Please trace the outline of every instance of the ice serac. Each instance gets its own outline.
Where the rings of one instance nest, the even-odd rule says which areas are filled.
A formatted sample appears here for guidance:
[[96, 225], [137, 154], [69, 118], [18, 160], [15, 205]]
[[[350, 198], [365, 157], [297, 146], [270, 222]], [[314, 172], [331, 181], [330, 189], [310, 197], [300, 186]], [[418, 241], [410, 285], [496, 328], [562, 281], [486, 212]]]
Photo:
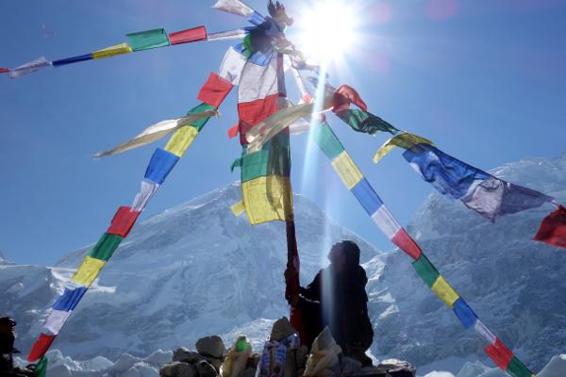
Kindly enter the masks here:
[[[244, 217], [235, 218], [229, 207], [240, 199], [240, 186], [230, 185], [152, 217], [138, 224], [122, 244], [93, 287], [89, 290], [52, 347], [76, 359], [100, 356], [114, 359], [124, 352], [144, 357], [157, 349], [172, 350], [179, 346], [192, 347], [199, 337], [215, 334], [226, 335], [226, 341], [242, 332], [249, 332], [257, 344], [269, 334], [271, 321], [289, 313], [284, 297], [283, 271], [286, 265], [286, 239], [284, 223], [276, 222], [251, 227]], [[62, 281], [70, 277], [88, 248], [68, 254], [52, 269], [41, 267], [0, 267], [0, 288], [13, 292], [6, 301], [0, 299], [0, 312], [9, 312], [20, 319], [18, 346], [26, 351], [38, 332], [48, 309], [62, 289]], [[303, 197], [295, 196], [297, 235], [301, 255], [302, 279], [306, 283], [314, 276], [332, 243], [342, 239], [352, 239], [359, 243], [364, 262], [378, 253], [375, 249], [351, 232], [331, 222], [318, 207]], [[13, 275], [13, 279], [5, 279], [7, 271]], [[33, 323], [35, 327], [25, 327], [25, 323]]]
[[[566, 301], [563, 296], [566, 289], [566, 254], [563, 249], [555, 248], [531, 240], [544, 216], [554, 209], [550, 205], [500, 218], [493, 224], [464, 207], [461, 203], [447, 199], [438, 194], [432, 194], [421, 207], [408, 228], [418, 241], [431, 260], [474, 309], [481, 319], [535, 371], [539, 370], [548, 362], [550, 355], [564, 353], [566, 342]], [[394, 355], [422, 366], [444, 358], [477, 356], [481, 361], [486, 361], [481, 341], [475, 333], [462, 327], [453, 313], [442, 304], [419, 279], [406, 257], [400, 253], [393, 253], [384, 260], [386, 265], [382, 276], [371, 281], [370, 292], [372, 318], [377, 336], [372, 349], [375, 355]], [[547, 193], [566, 203], [566, 155], [554, 160], [532, 159], [506, 164], [491, 171], [495, 176]], [[379, 294], [382, 289], [388, 289], [387, 295]]]

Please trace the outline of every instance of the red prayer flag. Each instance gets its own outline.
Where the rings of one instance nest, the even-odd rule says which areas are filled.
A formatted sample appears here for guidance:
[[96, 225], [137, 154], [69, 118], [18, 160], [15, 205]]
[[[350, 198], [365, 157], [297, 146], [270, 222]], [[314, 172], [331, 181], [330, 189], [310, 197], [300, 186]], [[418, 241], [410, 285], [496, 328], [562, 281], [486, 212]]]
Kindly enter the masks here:
[[0, 74], [3, 73], [7, 73], [11, 70], [8, 68], [0, 67]]
[[254, 126], [267, 118], [276, 112], [277, 112], [278, 108], [279, 94], [274, 94], [264, 98], [248, 102], [238, 103], [238, 110], [240, 121], [239, 131], [241, 144], [244, 145], [248, 143], [246, 139], [246, 133]]
[[229, 93], [233, 87], [232, 83], [221, 77], [217, 74], [213, 72], [210, 75], [207, 81], [203, 86], [199, 92], [197, 98], [203, 102], [215, 107], [218, 108], [225, 98]]
[[47, 335], [42, 332], [34, 344], [27, 358], [28, 362], [33, 362], [38, 360], [43, 357], [53, 342], [56, 336], [54, 335]]
[[358, 92], [353, 88], [347, 85], [341, 85], [334, 94], [333, 101], [333, 111], [336, 113], [340, 112], [349, 108], [351, 103], [353, 103], [357, 106], [364, 111], [367, 111], [367, 105], [362, 99]]
[[205, 26], [198, 26], [198, 27], [187, 29], [181, 31], [170, 33], [168, 37], [171, 45], [194, 42], [208, 39], [207, 38], [207, 31]]
[[233, 139], [234, 138], [238, 135], [239, 131], [239, 124], [237, 123], [228, 130], [228, 135], [229, 139]]
[[497, 337], [495, 343], [489, 345], [485, 347], [485, 351], [498, 367], [504, 370], [506, 370], [510, 362], [513, 357], [512, 351]]
[[419, 258], [422, 252], [420, 248], [407, 232], [402, 228], [401, 228], [394, 236], [391, 240], [394, 244], [411, 257], [416, 260]]
[[132, 211], [130, 207], [123, 206], [118, 208], [111, 222], [111, 224], [107, 231], [108, 234], [118, 235], [124, 238], [128, 235], [133, 226], [140, 214], [140, 212]]
[[534, 238], [534, 240], [545, 242], [551, 245], [566, 248], [566, 208], [560, 205], [559, 208], [551, 213], [545, 218], [544, 218], [538, 231]]

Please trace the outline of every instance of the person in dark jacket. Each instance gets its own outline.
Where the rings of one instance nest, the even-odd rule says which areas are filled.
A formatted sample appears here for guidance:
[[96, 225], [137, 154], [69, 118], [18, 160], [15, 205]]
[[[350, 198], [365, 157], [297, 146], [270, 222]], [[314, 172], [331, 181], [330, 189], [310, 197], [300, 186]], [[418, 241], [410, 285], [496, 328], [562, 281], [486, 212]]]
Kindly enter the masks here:
[[21, 353], [14, 347], [15, 337], [15, 331], [16, 321], [9, 317], [0, 317], [0, 377], [29, 377], [35, 375], [33, 370], [14, 367], [13, 354]]
[[352, 357], [360, 361], [364, 365], [371, 365], [371, 359], [365, 355], [366, 350], [370, 347], [373, 341], [373, 330], [368, 316], [367, 303], [368, 299], [365, 289], [368, 280], [364, 269], [359, 265], [360, 249], [354, 242], [346, 240], [334, 245], [329, 254], [330, 265], [319, 272], [308, 286], [300, 289], [299, 305], [306, 325], [311, 335], [308, 341], [312, 342], [314, 338], [325, 326], [329, 327], [335, 340], [342, 348], [344, 355]]

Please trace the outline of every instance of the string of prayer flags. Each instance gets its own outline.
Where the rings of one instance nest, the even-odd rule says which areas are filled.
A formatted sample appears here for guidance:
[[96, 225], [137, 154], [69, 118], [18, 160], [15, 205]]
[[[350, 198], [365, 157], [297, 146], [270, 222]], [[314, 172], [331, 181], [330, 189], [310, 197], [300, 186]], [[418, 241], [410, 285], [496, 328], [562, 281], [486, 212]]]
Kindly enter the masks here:
[[433, 143], [427, 139], [411, 133], [405, 132], [401, 132], [388, 140], [380, 147], [376, 153], [373, 158], [373, 162], [377, 164], [380, 160], [392, 151], [395, 147], [399, 147], [405, 149], [409, 149], [417, 144], [427, 144], [432, 145]]
[[51, 66], [51, 62], [44, 57], [41, 57], [34, 60], [19, 66], [13, 69], [9, 70], [8, 74], [10, 78], [15, 79], [31, 73], [46, 67]]
[[174, 131], [165, 149], [157, 148], [152, 157], [146, 170], [145, 177], [142, 181], [140, 191], [135, 197], [132, 207], [122, 206], [117, 209], [107, 230], [86, 256], [66, 287], [63, 293], [53, 305], [40, 335], [34, 344], [27, 358], [29, 362], [37, 361], [43, 357], [87, 290], [95, 281], [104, 267], [118, 248], [122, 240], [128, 236], [140, 214], [150, 200], [199, 132], [211, 117], [217, 113], [217, 108], [205, 103], [201, 103], [187, 112], [184, 122], [180, 122], [173, 127], [168, 128], [170, 132]]
[[377, 226], [392, 242], [414, 259], [418, 259], [422, 252], [419, 247], [393, 216], [389, 210], [384, 206], [383, 202], [352, 160], [350, 156], [345, 150], [342, 144], [327, 123], [325, 122], [317, 125], [313, 131], [313, 136], [321, 150], [331, 161], [333, 167], [345, 185], [352, 193], [360, 203]]
[[252, 57], [258, 54], [254, 54], [246, 60], [239, 76], [238, 103], [240, 141], [243, 147], [241, 162], [241, 181], [242, 201], [249, 223], [256, 224], [280, 220], [285, 221], [293, 219], [292, 200], [292, 191], [290, 181], [290, 157], [289, 132], [280, 132], [267, 143], [258, 151], [248, 150], [247, 133], [255, 125], [277, 112], [286, 94], [283, 71], [283, 56], [279, 54], [272, 54], [267, 61], [260, 64]]
[[200, 41], [207, 40], [207, 32], [206, 27], [201, 25], [197, 27], [187, 29], [176, 32], [170, 33], [168, 36], [171, 45], [175, 45]]
[[[316, 142], [324, 153], [332, 162], [333, 166], [347, 187], [354, 195], [379, 228], [392, 242], [413, 259], [412, 264], [416, 272], [444, 304], [451, 308], [464, 327], [468, 329], [473, 327], [480, 336], [487, 341], [488, 345], [485, 350], [489, 357], [502, 369], [514, 377], [533, 377], [532, 372], [514, 355], [510, 349], [485, 326], [466, 302], [439, 272], [417, 244], [396, 220], [367, 180], [363, 176], [353, 188], [350, 181], [341, 177], [344, 173], [335, 167], [335, 161], [347, 153], [341, 143], [325, 121], [314, 128]], [[349, 176], [358, 175], [359, 170], [351, 159], [348, 163], [350, 169], [358, 172]]]
[[553, 198], [534, 190], [510, 183], [497, 178], [483, 171], [465, 163], [441, 151], [432, 145], [424, 144], [417, 144], [404, 152], [403, 156], [412, 167], [422, 176], [424, 180], [430, 183], [441, 193], [462, 201], [464, 205], [492, 221], [500, 216], [538, 207], [547, 202], [552, 202]]
[[134, 51], [142, 51], [144, 50], [162, 47], [169, 46], [170, 44], [167, 34], [163, 28], [153, 29], [144, 31], [131, 33], [127, 34], [128, 43]]

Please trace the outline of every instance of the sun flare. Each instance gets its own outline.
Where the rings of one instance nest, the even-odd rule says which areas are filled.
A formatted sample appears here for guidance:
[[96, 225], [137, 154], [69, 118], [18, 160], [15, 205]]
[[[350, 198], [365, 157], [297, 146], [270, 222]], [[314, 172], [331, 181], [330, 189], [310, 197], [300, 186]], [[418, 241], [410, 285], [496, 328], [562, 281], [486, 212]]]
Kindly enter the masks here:
[[342, 58], [351, 50], [357, 39], [356, 30], [358, 26], [357, 19], [351, 7], [347, 5], [344, 1], [336, 0], [317, 0], [310, 5], [304, 8], [298, 18], [297, 29], [297, 43], [308, 59], [317, 64], [327, 64]]

